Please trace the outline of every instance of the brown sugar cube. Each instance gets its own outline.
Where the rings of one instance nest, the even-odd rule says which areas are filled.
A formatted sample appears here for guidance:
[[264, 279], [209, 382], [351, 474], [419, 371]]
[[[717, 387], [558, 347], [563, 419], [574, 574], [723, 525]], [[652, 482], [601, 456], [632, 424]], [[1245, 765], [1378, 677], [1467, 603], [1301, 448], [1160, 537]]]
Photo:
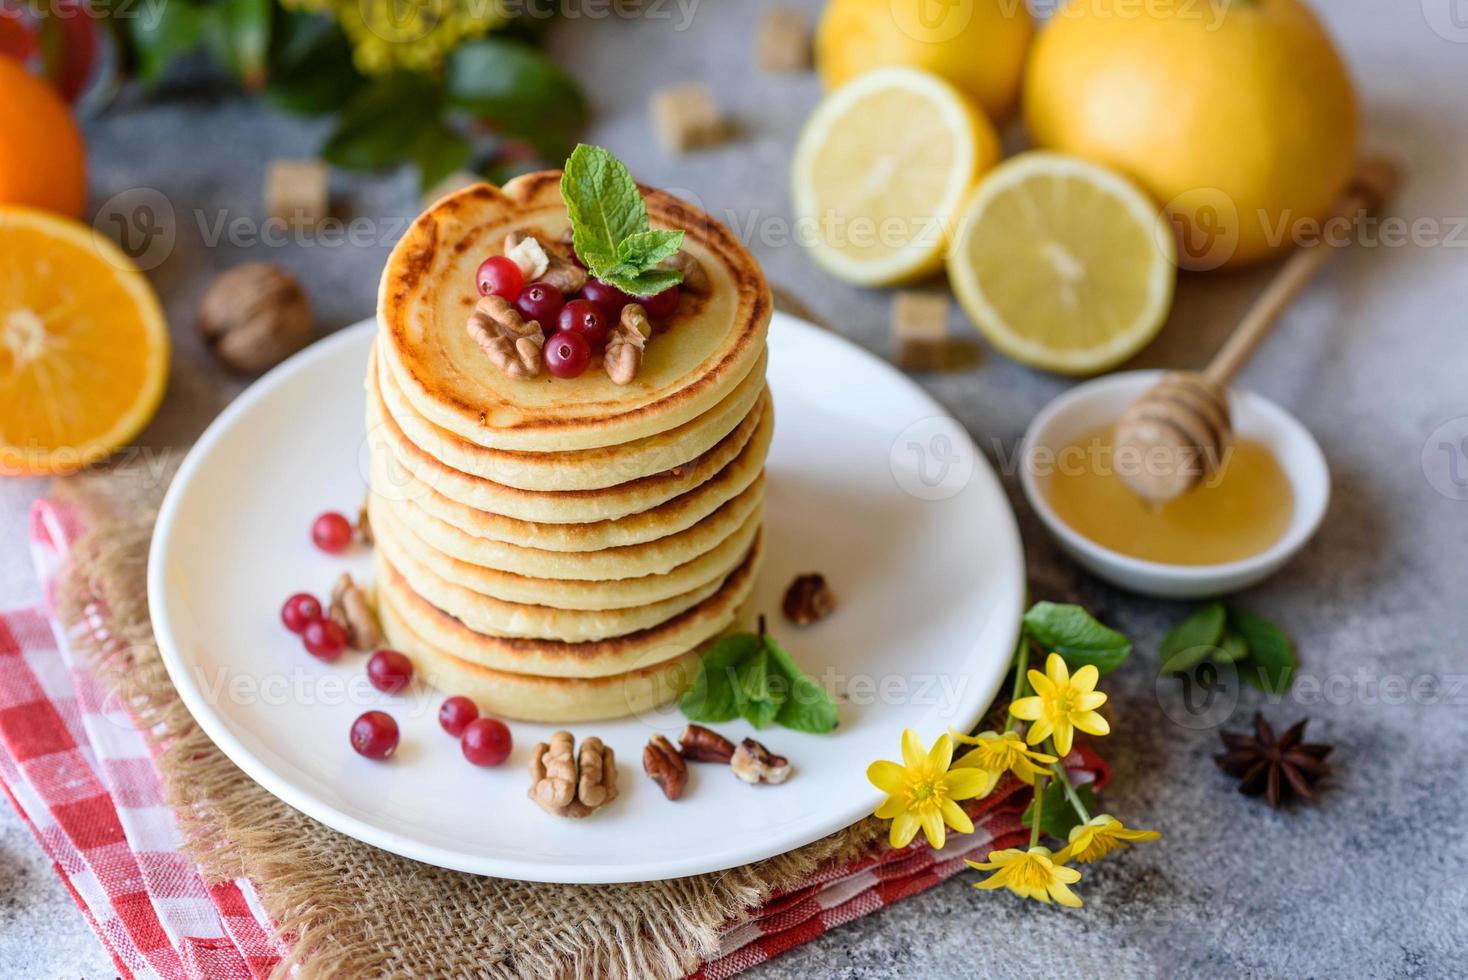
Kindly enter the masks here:
[[265, 185], [265, 203], [268, 216], [288, 223], [295, 227], [313, 228], [319, 226], [329, 213], [328, 166], [318, 160], [275, 160], [268, 167]]
[[661, 141], [669, 152], [680, 153], [717, 144], [725, 138], [727, 130], [725, 123], [706, 87], [697, 82], [658, 90], [651, 98], [651, 110], [655, 128]]
[[903, 367], [914, 370], [933, 370], [943, 366], [947, 350], [946, 325], [948, 301], [944, 295], [927, 292], [899, 292], [892, 302], [891, 325], [898, 363]]
[[809, 32], [804, 14], [797, 10], [781, 7], [768, 10], [761, 21], [758, 36], [758, 62], [761, 69], [770, 72], [796, 72], [808, 70], [811, 63], [811, 48]]

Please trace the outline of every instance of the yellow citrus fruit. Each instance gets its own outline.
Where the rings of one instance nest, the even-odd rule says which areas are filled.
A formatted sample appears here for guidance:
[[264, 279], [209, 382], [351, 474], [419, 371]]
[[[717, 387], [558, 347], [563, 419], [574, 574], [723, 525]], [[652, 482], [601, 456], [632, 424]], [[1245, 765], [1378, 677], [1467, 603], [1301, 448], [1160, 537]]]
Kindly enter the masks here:
[[946, 262], [950, 283], [967, 314], [994, 347], [1021, 362], [1058, 373], [1089, 374], [1108, 369], [1136, 353], [1160, 331], [1170, 307], [1176, 273], [1173, 237], [1164, 216], [1141, 190], [1114, 171], [1076, 157], [1032, 151], [1009, 159], [983, 180], [967, 206]]
[[1142, 185], [1168, 211], [1177, 233], [1183, 266], [1197, 269], [1251, 263], [1289, 248], [1307, 223], [1325, 216], [1351, 174], [1358, 150], [1358, 106], [1348, 72], [1332, 43], [1309, 9], [1297, 0], [1255, 0], [1222, 4], [1175, 0], [1151, 0], [1121, 17], [1113, 0], [1076, 0], [1061, 8], [1036, 40], [1025, 85], [1025, 120], [1038, 146], [1081, 155], [1118, 168]]
[[170, 350], [165, 318], [148, 281], [111, 241], [85, 225], [38, 210], [0, 205], [0, 371], [0, 473], [37, 475], [69, 472], [99, 460], [134, 437], [154, 414], [166, 384]]
[[835, 89], [863, 72], [881, 66], [902, 65], [930, 70], [946, 79], [970, 97], [999, 125], [1008, 120], [1014, 109], [1034, 24], [1024, 0], [829, 0], [822, 15], [815, 40], [816, 65], [826, 88]]
[[86, 194], [85, 152], [82, 137], [64, 101], [47, 82], [29, 73], [18, 61], [0, 55], [0, 167], [0, 204], [28, 205], [76, 218], [82, 216]]
[[931, 73], [909, 68], [885, 68], [866, 73], [829, 95], [808, 118], [798, 140], [792, 172], [792, 196], [798, 232], [818, 263], [835, 276], [860, 285], [888, 285], [921, 276], [938, 270], [959, 210], [975, 182], [999, 159], [999, 142], [991, 124], [958, 90]]

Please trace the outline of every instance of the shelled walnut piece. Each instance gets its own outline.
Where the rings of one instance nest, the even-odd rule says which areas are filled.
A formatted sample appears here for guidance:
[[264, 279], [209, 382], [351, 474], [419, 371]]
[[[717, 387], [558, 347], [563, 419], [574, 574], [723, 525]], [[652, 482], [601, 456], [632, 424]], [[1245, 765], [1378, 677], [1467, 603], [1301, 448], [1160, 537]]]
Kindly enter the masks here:
[[363, 651], [375, 649], [382, 645], [383, 639], [377, 617], [370, 604], [364, 591], [348, 573], [342, 573], [334, 586], [327, 616], [345, 629], [349, 645], [354, 649]]
[[647, 339], [651, 336], [652, 325], [642, 304], [630, 303], [623, 307], [618, 321], [607, 340], [604, 358], [606, 373], [615, 384], [625, 385], [634, 380], [640, 367]]
[[552, 735], [549, 743], [539, 743], [534, 747], [529, 765], [532, 783], [528, 796], [548, 812], [562, 817], [583, 818], [617, 798], [617, 771], [613, 750], [594, 737], [584, 739], [577, 753], [573, 736], [566, 731], [558, 731]]
[[792, 768], [786, 757], [775, 755], [759, 742], [746, 737], [735, 751], [730, 761], [730, 767], [736, 777], [745, 782], [752, 784], [763, 782], [774, 784], [783, 783], [789, 776]]
[[467, 329], [470, 336], [496, 367], [510, 378], [528, 378], [537, 376], [541, 369], [541, 351], [545, 341], [545, 336], [537, 320], [526, 321], [510, 303], [498, 295], [491, 294], [480, 297], [467, 323]]
[[659, 785], [667, 799], [674, 800], [680, 798], [686, 785], [688, 774], [686, 762], [662, 734], [655, 734], [643, 751], [643, 767], [648, 776]]

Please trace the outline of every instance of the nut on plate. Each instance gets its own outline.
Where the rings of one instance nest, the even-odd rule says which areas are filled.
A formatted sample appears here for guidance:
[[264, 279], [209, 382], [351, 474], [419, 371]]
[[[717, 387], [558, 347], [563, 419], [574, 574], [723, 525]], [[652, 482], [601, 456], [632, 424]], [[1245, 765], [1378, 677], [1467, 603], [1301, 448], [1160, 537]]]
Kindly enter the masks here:
[[821, 573], [807, 573], [796, 577], [786, 591], [782, 605], [782, 611], [788, 620], [799, 626], [809, 625], [828, 616], [836, 608], [836, 597]]
[[595, 737], [585, 738], [577, 752], [573, 736], [568, 731], [558, 731], [552, 735], [549, 743], [537, 743], [528, 764], [532, 782], [528, 796], [544, 809], [554, 815], [573, 818], [584, 818], [617, 798], [617, 770], [613, 750]]
[[500, 296], [491, 294], [480, 297], [467, 323], [467, 331], [476, 344], [505, 375], [512, 378], [528, 378], [537, 376], [541, 369], [541, 351], [546, 339], [541, 326], [536, 320], [526, 321], [516, 308]]
[[683, 758], [697, 762], [713, 762], [726, 764], [731, 761], [735, 748], [732, 742], [718, 733], [699, 725], [689, 724], [680, 737], [680, 747]]
[[645, 748], [643, 755], [643, 767], [648, 776], [661, 787], [667, 799], [674, 800], [680, 798], [686, 785], [688, 775], [686, 761], [663, 735], [655, 734]]
[[782, 783], [789, 777], [791, 770], [790, 762], [784, 757], [773, 754], [765, 746], [753, 739], [746, 737], [734, 752], [729, 764], [735, 776], [746, 783], [755, 784], [761, 782], [776, 784]]
[[228, 369], [243, 374], [258, 374], [270, 368], [305, 346], [311, 340], [313, 319], [310, 303], [297, 280], [284, 270], [270, 263], [256, 262], [239, 265], [216, 278], [205, 293], [198, 312], [197, 328], [206, 343]]
[[379, 623], [365, 592], [348, 573], [342, 573], [334, 586], [327, 616], [342, 626], [346, 633], [349, 646], [360, 651], [377, 649], [383, 641]]

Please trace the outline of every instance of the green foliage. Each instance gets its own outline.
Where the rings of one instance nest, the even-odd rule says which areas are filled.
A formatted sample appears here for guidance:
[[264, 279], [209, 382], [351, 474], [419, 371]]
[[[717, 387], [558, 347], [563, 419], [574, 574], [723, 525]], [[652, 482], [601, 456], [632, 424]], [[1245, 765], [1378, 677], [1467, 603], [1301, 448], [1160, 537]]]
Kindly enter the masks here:
[[1123, 664], [1131, 652], [1131, 642], [1122, 634], [1100, 623], [1080, 606], [1042, 601], [1034, 604], [1024, 616], [1024, 627], [1031, 639], [1045, 652], [1059, 653], [1072, 671], [1087, 664], [1094, 665], [1103, 676]]
[[1181, 673], [1214, 654], [1225, 632], [1226, 610], [1223, 603], [1214, 601], [1200, 608], [1168, 632], [1162, 642], [1159, 654], [1164, 672]]
[[[1067, 797], [1059, 779], [1053, 777], [1048, 779], [1041, 795], [1043, 804], [1040, 823], [1041, 833], [1066, 842], [1071, 829], [1083, 821]], [[1089, 813], [1097, 810], [1097, 799], [1089, 783], [1075, 787], [1076, 795]], [[1033, 828], [1035, 804], [1033, 799], [1020, 818], [1026, 828]]]
[[1292, 643], [1280, 628], [1259, 616], [1229, 608], [1220, 602], [1212, 602], [1197, 610], [1171, 630], [1164, 639], [1159, 652], [1162, 672], [1178, 674], [1184, 673], [1206, 659], [1234, 664], [1240, 678], [1245, 682], [1269, 694], [1282, 695], [1292, 684], [1297, 666], [1297, 659]]
[[743, 717], [758, 729], [777, 724], [796, 730], [821, 734], [833, 730], [838, 722], [837, 709], [829, 694], [801, 670], [783, 647], [762, 631], [758, 633], [735, 633], [713, 644], [705, 655], [692, 687], [680, 700], [680, 707], [691, 722], [716, 723]]
[[528, 142], [545, 162], [558, 166], [570, 153], [587, 121], [588, 111], [584, 96], [574, 79], [537, 49], [521, 41], [489, 38], [462, 44], [448, 56], [444, 68], [445, 103], [449, 107], [461, 109], [493, 122], [503, 135]]
[[658, 264], [677, 253], [683, 243], [684, 231], [651, 230], [645, 201], [629, 171], [612, 153], [604, 148], [582, 144], [577, 146], [564, 166], [560, 188], [571, 220], [576, 252], [593, 276], [634, 296], [648, 296], [680, 283], [683, 276], [675, 270], [658, 268]]

